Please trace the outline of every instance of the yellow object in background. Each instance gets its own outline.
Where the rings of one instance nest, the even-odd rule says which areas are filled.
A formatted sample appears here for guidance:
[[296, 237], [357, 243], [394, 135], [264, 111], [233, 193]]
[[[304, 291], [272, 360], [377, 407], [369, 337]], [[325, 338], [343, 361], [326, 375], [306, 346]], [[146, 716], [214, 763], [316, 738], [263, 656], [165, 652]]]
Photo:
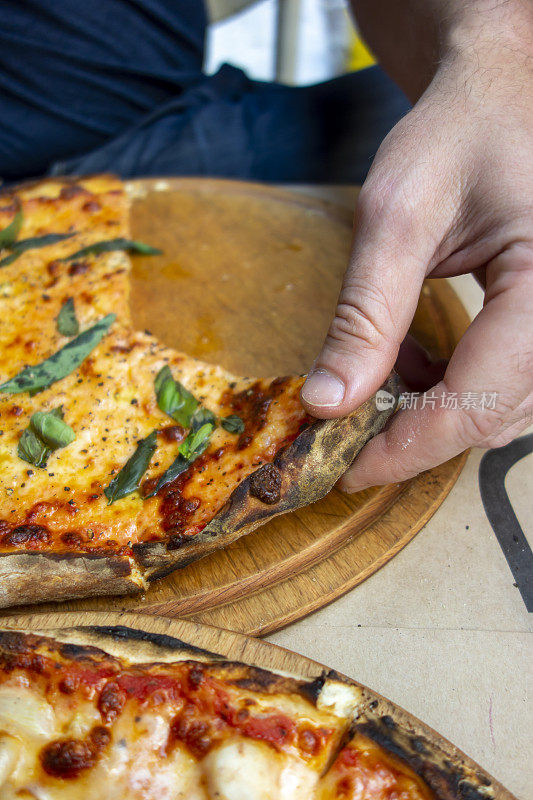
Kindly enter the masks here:
[[377, 63], [374, 57], [363, 41], [358, 35], [357, 31], [354, 30], [350, 35], [350, 39], [347, 66], [349, 71], [358, 71]]

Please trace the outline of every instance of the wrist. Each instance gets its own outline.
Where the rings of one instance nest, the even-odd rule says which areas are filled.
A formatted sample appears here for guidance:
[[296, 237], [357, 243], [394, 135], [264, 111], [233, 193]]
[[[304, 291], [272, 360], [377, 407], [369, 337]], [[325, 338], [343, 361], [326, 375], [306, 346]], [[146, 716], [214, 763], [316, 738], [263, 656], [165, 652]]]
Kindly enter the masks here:
[[486, 109], [493, 98], [498, 109], [521, 108], [524, 113], [531, 111], [533, 96], [533, 4], [512, 0], [495, 4], [494, 0], [472, 0], [451, 13], [441, 29], [438, 65], [428, 86], [432, 90], [448, 91], [461, 104], [467, 105], [471, 110], [477, 107]]
[[441, 19], [440, 30], [440, 60], [444, 62], [450, 59], [475, 60], [482, 54], [484, 63], [488, 62], [496, 63], [528, 59], [533, 56], [533, 5], [527, 0], [507, 0], [503, 3], [492, 0], [471, 0], [467, 2], [454, 2], [446, 19]]

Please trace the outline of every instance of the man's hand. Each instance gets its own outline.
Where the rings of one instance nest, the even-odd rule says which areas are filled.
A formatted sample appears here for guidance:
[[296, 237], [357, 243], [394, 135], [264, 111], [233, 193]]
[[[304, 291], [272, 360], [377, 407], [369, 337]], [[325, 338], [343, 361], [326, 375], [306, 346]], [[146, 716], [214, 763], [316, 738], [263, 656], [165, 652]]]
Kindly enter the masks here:
[[[484, 307], [458, 345], [442, 380], [433, 387], [437, 407], [399, 411], [385, 432], [372, 439], [343, 478], [340, 487], [350, 492], [372, 485], [405, 480], [456, 455], [471, 446], [496, 447], [508, 443], [533, 420], [533, 12], [510, 19], [507, 11], [496, 18], [502, 29], [467, 16], [447, 39], [453, 43], [441, 55], [440, 64], [422, 98], [383, 142], [358, 199], [353, 250], [335, 316], [321, 351], [302, 391], [302, 401], [311, 414], [325, 419], [350, 413], [376, 391], [391, 369], [412, 320], [424, 278], [475, 272], [485, 285]], [[497, 393], [496, 409], [441, 409], [440, 397], [452, 392]]]

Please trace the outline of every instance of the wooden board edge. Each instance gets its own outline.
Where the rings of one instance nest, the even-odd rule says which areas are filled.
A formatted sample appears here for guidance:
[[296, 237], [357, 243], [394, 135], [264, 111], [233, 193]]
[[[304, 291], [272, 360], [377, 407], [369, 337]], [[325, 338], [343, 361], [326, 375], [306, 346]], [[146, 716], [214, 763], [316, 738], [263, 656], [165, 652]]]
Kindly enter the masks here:
[[[317, 596], [298, 606], [292, 613], [288, 613], [262, 624], [253, 624], [238, 631], [248, 636], [265, 636], [278, 631], [328, 605], [363, 582], [386, 564], [414, 538], [436, 512], [458, 478], [468, 456], [468, 451], [445, 463], [442, 468], [450, 469], [453, 464], [453, 471], [446, 484], [429, 505], [424, 501], [424, 511], [394, 545], [388, 549], [369, 566], [349, 579], [332, 588], [328, 593], [320, 592]], [[230, 605], [235, 609], [253, 597], [257, 597], [289, 582], [298, 590], [298, 584], [319, 571], [321, 566], [330, 556], [349, 551], [350, 547], [361, 537], [371, 535], [374, 523], [370, 523], [353, 537], [347, 539], [342, 546], [329, 553], [327, 558], [281, 581], [276, 581], [248, 593], [244, 598], [227, 600], [199, 611], [179, 612], [182, 617], [203, 624], [216, 626], [217, 621], [212, 619], [213, 614]], [[401, 494], [389, 511], [403, 503], [409, 505], [411, 513], [420, 499], [420, 485], [426, 478], [424, 473], [408, 483], [407, 489]], [[174, 613], [172, 601], [152, 605], [142, 609], [143, 613], [169, 615]]]

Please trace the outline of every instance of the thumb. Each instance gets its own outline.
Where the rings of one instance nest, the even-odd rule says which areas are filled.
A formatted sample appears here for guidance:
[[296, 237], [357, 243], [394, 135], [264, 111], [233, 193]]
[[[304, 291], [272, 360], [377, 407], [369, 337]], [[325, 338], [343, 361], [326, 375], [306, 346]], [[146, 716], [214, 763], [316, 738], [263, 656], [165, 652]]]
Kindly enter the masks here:
[[363, 188], [357, 210], [358, 225], [355, 233], [350, 263], [346, 273], [335, 313], [321, 351], [313, 366], [301, 391], [301, 400], [307, 411], [315, 417], [326, 418], [346, 415], [359, 406], [379, 388], [393, 367], [400, 345], [406, 334], [415, 312], [423, 280], [435, 243], [416, 236], [416, 228], [422, 231], [403, 209], [395, 209], [369, 199]]

